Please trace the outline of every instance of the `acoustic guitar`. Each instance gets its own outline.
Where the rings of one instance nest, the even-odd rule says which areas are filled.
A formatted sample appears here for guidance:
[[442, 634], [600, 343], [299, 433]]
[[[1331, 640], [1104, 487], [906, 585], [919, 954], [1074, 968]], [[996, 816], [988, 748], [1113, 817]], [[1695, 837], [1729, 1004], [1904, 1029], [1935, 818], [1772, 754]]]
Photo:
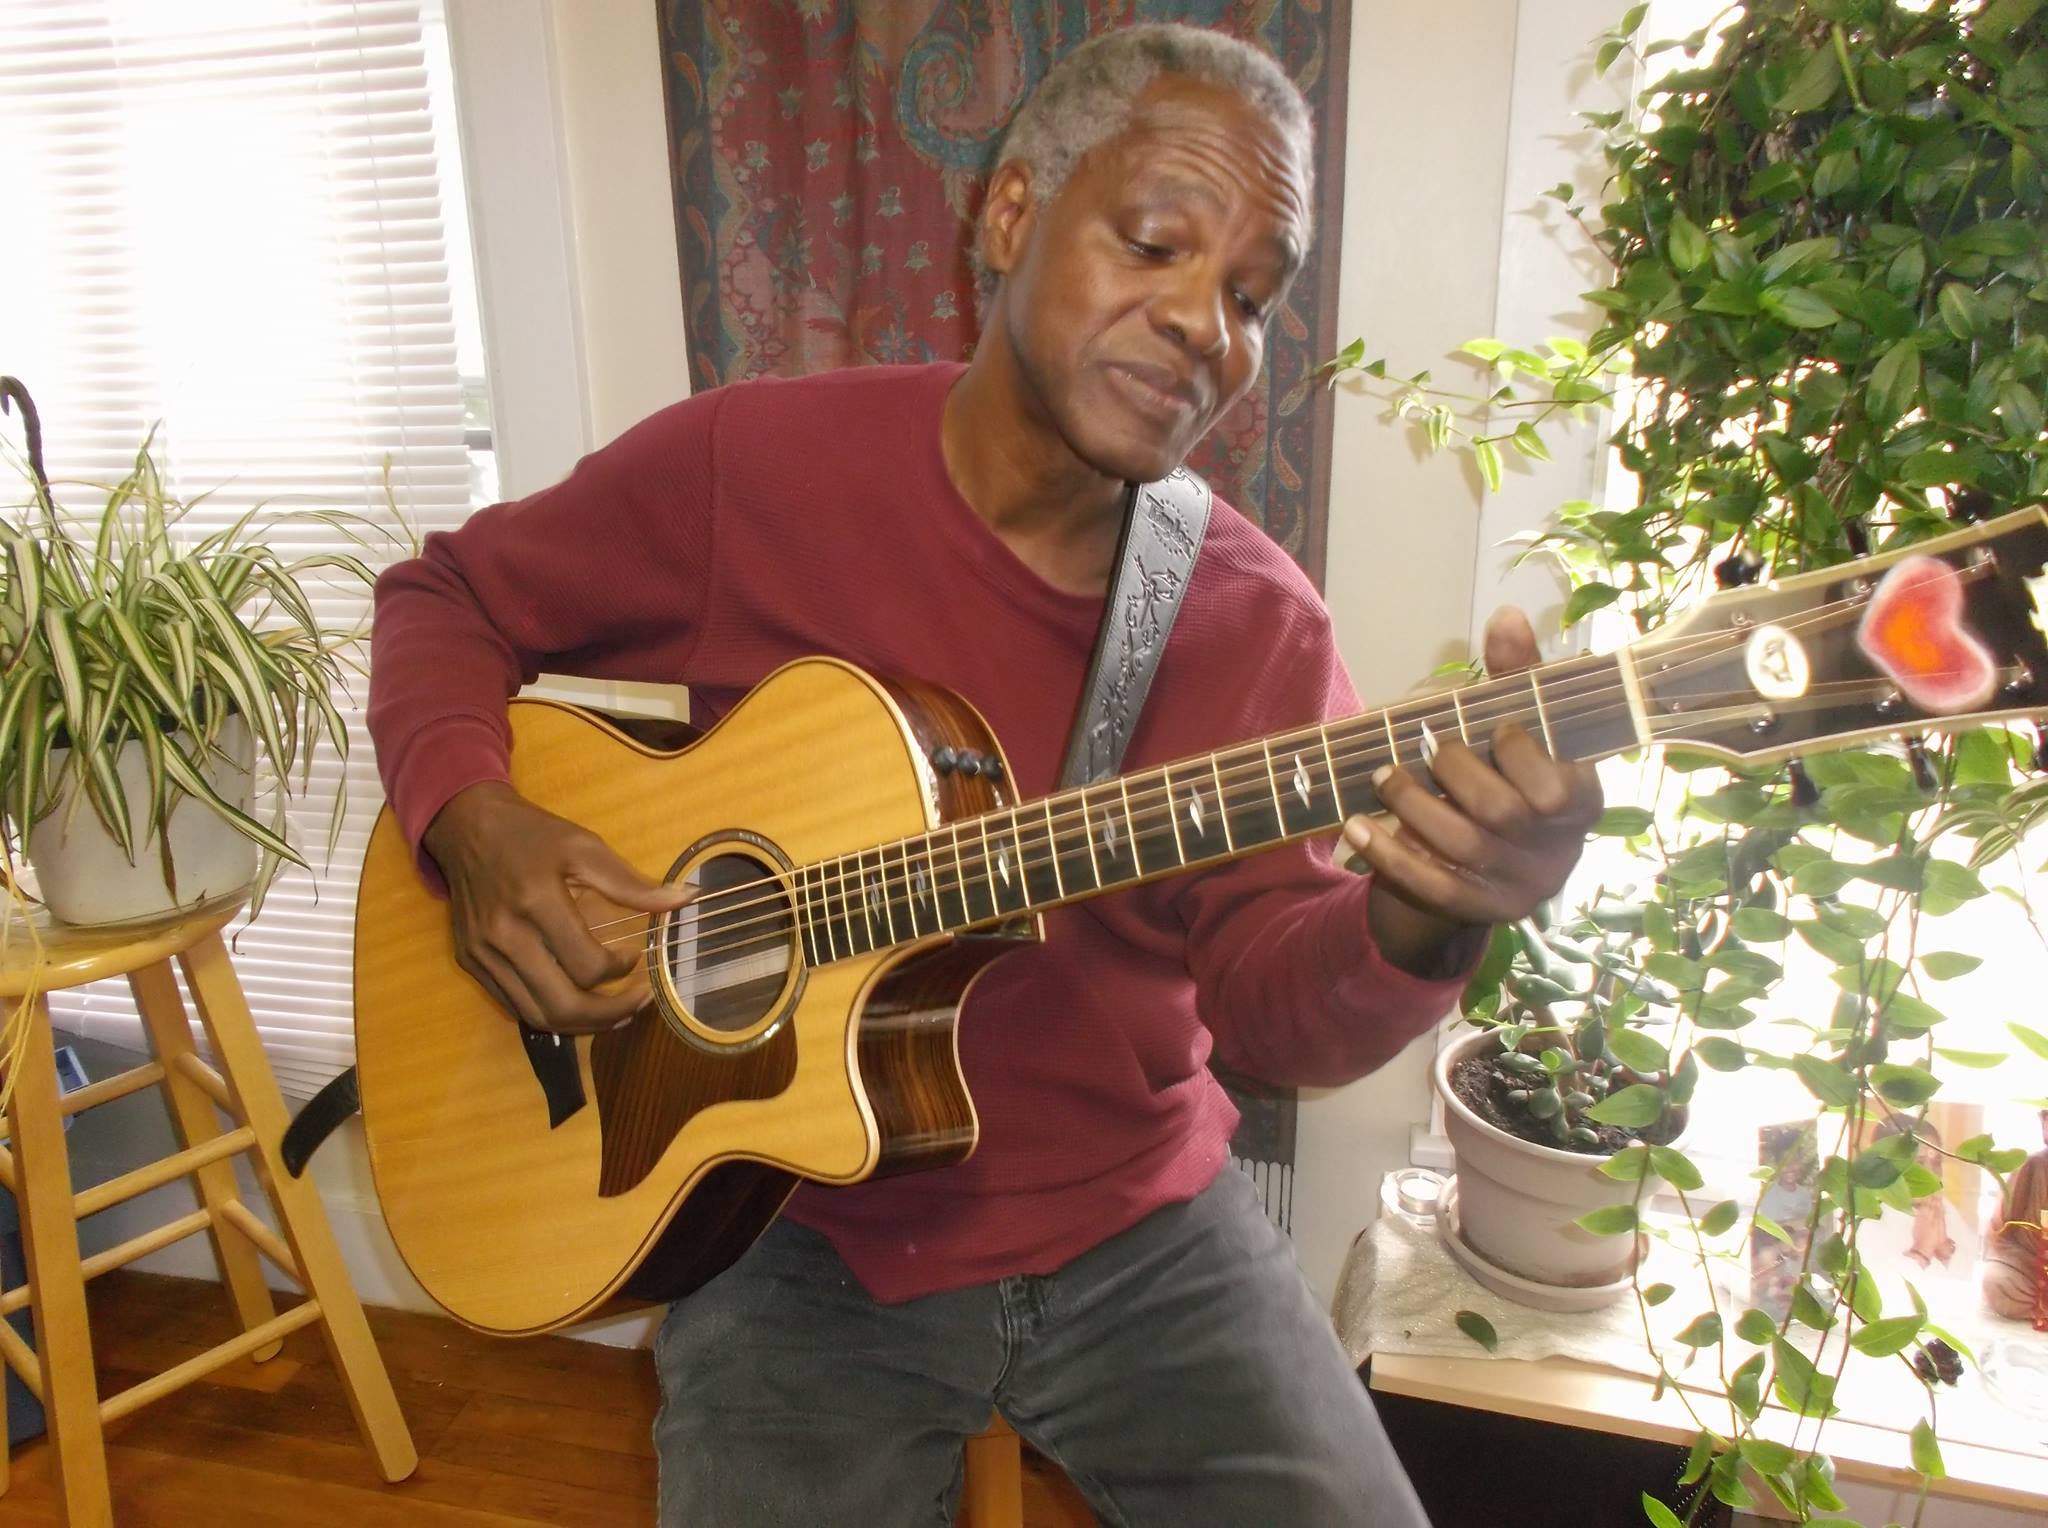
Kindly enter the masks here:
[[[447, 908], [426, 888], [388, 811], [370, 838], [357, 911], [355, 1003], [361, 1098], [376, 1187], [398, 1251], [428, 1293], [464, 1324], [498, 1334], [533, 1334], [693, 1289], [729, 1264], [768, 1225], [800, 1178], [835, 1184], [960, 1161], [974, 1149], [978, 1123], [954, 1043], [961, 1002], [989, 962], [1040, 936], [1043, 910], [1333, 830], [1349, 815], [1378, 809], [1370, 778], [1385, 763], [1425, 767], [1440, 738], [1485, 739], [1501, 720], [1521, 720], [1557, 754], [1587, 760], [1648, 744], [1679, 743], [1748, 767], [1830, 745], [1980, 725], [2048, 710], [2048, 647], [2043, 640], [2048, 514], [2033, 508], [1908, 549], [1714, 596], [1673, 626], [1612, 655], [1582, 656], [1025, 802], [1015, 799], [1000, 745], [972, 706], [950, 692], [819, 658], [785, 665], [692, 745], [663, 752], [574, 707], [531, 700], [510, 705], [512, 784], [535, 803], [594, 830], [648, 877], [690, 884], [699, 894], [678, 912], [601, 922], [597, 937], [642, 951], [653, 999], [627, 1026], [591, 1037], [557, 1038], [514, 1024], [455, 963]], [[792, 757], [832, 759], [831, 782], [759, 763]]]

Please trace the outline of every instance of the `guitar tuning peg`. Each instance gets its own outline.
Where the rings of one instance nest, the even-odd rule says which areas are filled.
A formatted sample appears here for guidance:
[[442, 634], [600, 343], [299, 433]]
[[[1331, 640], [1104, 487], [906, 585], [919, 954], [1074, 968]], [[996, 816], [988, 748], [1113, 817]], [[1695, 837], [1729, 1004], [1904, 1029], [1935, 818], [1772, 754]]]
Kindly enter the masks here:
[[1916, 787], [1923, 793], [1933, 794], [1937, 787], [1937, 779], [1923, 738], [1916, 735], [1908, 737], [1905, 741], [1906, 753]]
[[1756, 583], [1761, 571], [1761, 561], [1754, 553], [1738, 552], [1718, 562], [1714, 568], [1714, 575], [1720, 588], [1729, 589], [1747, 586]]
[[1820, 797], [1819, 789], [1810, 778], [1802, 761], [1796, 757], [1787, 761], [1786, 770], [1791, 786], [1791, 799], [1794, 806], [1801, 809], [1810, 809], [1818, 804]]
[[1845, 538], [1853, 555], [1858, 558], [1867, 557], [1870, 552], [1870, 543], [1867, 529], [1859, 518], [1847, 518], [1842, 523]]

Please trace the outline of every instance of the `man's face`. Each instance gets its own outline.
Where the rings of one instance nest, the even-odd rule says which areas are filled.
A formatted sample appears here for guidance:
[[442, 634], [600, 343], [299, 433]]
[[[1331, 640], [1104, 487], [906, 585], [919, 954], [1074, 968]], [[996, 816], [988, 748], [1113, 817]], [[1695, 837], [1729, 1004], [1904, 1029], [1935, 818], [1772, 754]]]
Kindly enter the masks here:
[[1257, 378], [1266, 332], [1301, 262], [1309, 225], [1308, 172], [1300, 152], [1258, 113], [1228, 90], [1171, 77], [1147, 88], [1126, 130], [1087, 153], [1049, 204], [1033, 209], [1022, 245], [1004, 271], [1007, 284], [1000, 320], [1037, 401], [1074, 454], [1096, 471], [1121, 479], [1150, 482], [1168, 473]]

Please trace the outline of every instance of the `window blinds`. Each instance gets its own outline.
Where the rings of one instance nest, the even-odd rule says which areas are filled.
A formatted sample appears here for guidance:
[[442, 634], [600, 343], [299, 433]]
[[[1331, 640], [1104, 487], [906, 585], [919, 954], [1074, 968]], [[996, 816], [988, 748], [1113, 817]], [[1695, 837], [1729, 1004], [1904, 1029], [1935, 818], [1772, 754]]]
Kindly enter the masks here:
[[[117, 480], [152, 424], [174, 493], [212, 496], [185, 522], [202, 535], [260, 501], [380, 512], [386, 463], [397, 504], [418, 534], [460, 523], [470, 502], [444, 215], [419, 0], [0, 0], [0, 370], [20, 376], [37, 399], [58, 500], [77, 513], [105, 502], [87, 486]], [[316, 874], [286, 868], [257, 922], [235, 935], [235, 962], [284, 1090], [303, 1096], [350, 1060], [354, 876], [381, 797], [360, 716], [362, 680], [348, 700], [354, 746], [346, 766], [323, 752], [293, 826]], [[53, 999], [59, 1024], [120, 1041], [140, 1036], [124, 983], [107, 983]], [[334, 586], [314, 590], [316, 610], [335, 622], [367, 621], [367, 599]], [[345, 775], [352, 806], [331, 860], [325, 853], [329, 806]], [[318, 523], [297, 523], [277, 539], [297, 553], [340, 539]]]

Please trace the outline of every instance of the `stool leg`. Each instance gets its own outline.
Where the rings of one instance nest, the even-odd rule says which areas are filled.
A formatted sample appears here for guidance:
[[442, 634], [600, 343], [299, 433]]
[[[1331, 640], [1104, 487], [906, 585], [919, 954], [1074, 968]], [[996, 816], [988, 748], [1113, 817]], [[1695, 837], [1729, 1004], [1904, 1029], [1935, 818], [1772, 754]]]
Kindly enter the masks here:
[[385, 1479], [399, 1481], [416, 1469], [418, 1458], [388, 1375], [354, 1291], [312, 1178], [291, 1178], [280, 1160], [280, 1141], [287, 1124], [285, 1110], [237, 978], [219, 934], [200, 939], [179, 957], [225, 1080], [243, 1121], [254, 1131], [258, 1161], [284, 1235], [292, 1249], [309, 1296], [321, 1302], [320, 1325], [361, 1433]]
[[1014, 1431], [992, 1425], [990, 1429], [966, 1440], [960, 1520], [961, 1528], [1023, 1528], [1021, 1443]]
[[[158, 1059], [167, 1072], [162, 1085], [181, 1147], [202, 1145], [222, 1133], [214, 1102], [174, 1063], [180, 1055], [194, 1052], [188, 1014], [167, 961], [130, 972], [129, 981]], [[224, 1205], [240, 1198], [232, 1161], [224, 1159], [200, 1167], [194, 1174], [200, 1196], [211, 1220], [209, 1232], [222, 1278], [245, 1331], [269, 1322], [277, 1312], [254, 1245], [226, 1218]], [[253, 1352], [252, 1361], [263, 1362], [281, 1352], [281, 1340]]]
[[8, 1111], [17, 1169], [19, 1207], [49, 1441], [70, 1528], [93, 1528], [113, 1522], [68, 1156], [59, 1106], [53, 1044], [47, 1007], [39, 998], [28, 1005], [28, 1032], [20, 1049]]

